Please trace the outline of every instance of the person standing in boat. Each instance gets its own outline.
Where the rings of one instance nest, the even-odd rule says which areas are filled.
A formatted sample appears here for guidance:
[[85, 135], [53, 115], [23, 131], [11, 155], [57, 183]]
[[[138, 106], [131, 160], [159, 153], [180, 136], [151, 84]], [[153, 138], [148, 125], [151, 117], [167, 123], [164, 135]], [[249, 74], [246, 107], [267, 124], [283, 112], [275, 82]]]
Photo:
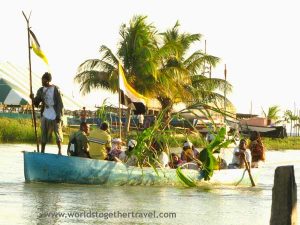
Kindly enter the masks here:
[[[90, 158], [89, 151], [89, 142], [87, 136], [89, 135], [90, 127], [86, 122], [81, 122], [80, 127], [80, 129], [76, 132], [72, 134], [71, 135], [69, 139], [70, 140], [72, 140], [74, 137], [76, 140], [76, 146], [73, 147], [77, 148], [72, 150], [77, 154], [73, 156], [86, 158]], [[68, 155], [72, 155], [70, 151], [70, 148], [68, 148]], [[69, 145], [70, 147], [70, 142]]]
[[247, 149], [247, 142], [245, 139], [241, 139], [238, 147], [237, 147], [233, 150], [233, 154], [232, 163], [228, 165], [228, 168], [231, 169], [241, 168], [245, 168], [245, 163], [243, 158], [245, 157], [246, 161], [250, 167], [251, 163], [251, 153], [249, 149]]
[[261, 140], [260, 133], [256, 131], [255, 131], [251, 133], [250, 140], [251, 141], [250, 145], [250, 149], [252, 158], [251, 167], [253, 168], [257, 168], [262, 161], [265, 161], [265, 148]]
[[103, 122], [100, 126], [100, 129], [97, 134], [97, 148], [90, 148], [90, 157], [93, 159], [107, 159], [108, 154], [110, 151], [112, 146], [111, 143], [111, 136], [108, 132], [109, 126], [107, 122]]
[[52, 77], [50, 73], [47, 72], [42, 75], [42, 87], [38, 89], [36, 96], [35, 98], [33, 94], [30, 95], [30, 97], [37, 108], [41, 102], [41, 105], [41, 152], [44, 153], [45, 151], [46, 142], [50, 141], [52, 131], [54, 131], [58, 148], [58, 154], [61, 154], [61, 144], [63, 139], [61, 127], [63, 112], [63, 108], [64, 108], [60, 90], [56, 85], [50, 84]]

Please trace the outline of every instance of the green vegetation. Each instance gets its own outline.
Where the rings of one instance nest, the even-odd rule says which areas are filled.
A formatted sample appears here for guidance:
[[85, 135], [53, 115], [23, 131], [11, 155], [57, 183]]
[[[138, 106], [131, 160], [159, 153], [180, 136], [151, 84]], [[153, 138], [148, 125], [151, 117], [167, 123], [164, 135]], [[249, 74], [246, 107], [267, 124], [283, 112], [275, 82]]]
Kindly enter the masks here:
[[[30, 119], [22, 119], [6, 118], [2, 117], [4, 118], [0, 118], [0, 143], [36, 143], [34, 131], [34, 128], [32, 124], [32, 120]], [[63, 144], [69, 143], [68, 142], [68, 137], [70, 133], [78, 129], [70, 128], [66, 128], [68, 129], [63, 129], [64, 136], [64, 140]], [[41, 133], [40, 128], [40, 124], [38, 120], [37, 121], [37, 129], [39, 138]], [[51, 143], [55, 143], [54, 138], [53, 136], [53, 142]]]
[[[20, 119], [4, 118], [0, 118], [0, 143], [35, 143], [34, 129], [32, 126], [32, 121], [29, 119]], [[199, 148], [203, 148], [207, 143], [200, 134], [192, 133], [186, 133], [181, 131], [175, 130], [172, 130], [164, 132], [170, 137], [167, 144], [171, 147], [181, 147], [186, 139], [189, 139], [195, 146]], [[288, 137], [283, 139], [267, 138], [262, 138], [264, 144], [268, 150], [275, 150], [300, 149], [300, 137]], [[68, 138], [69, 134], [77, 130], [77, 128], [63, 128], [64, 134], [64, 144], [68, 144]], [[137, 135], [137, 131], [131, 131], [127, 138], [129, 139], [132, 138], [136, 139]], [[40, 128], [38, 123], [38, 134], [40, 137]], [[117, 134], [113, 134], [112, 135], [117, 137]]]
[[300, 148], [300, 137], [288, 137], [283, 139], [275, 138], [262, 138], [262, 140], [267, 150], [282, 150], [295, 149], [299, 150]]
[[[35, 139], [34, 128], [32, 127], [32, 123], [31, 119], [22, 119], [4, 118], [0, 118], [0, 142], [5, 143], [34, 143]], [[40, 135], [40, 131], [38, 131], [38, 135]]]

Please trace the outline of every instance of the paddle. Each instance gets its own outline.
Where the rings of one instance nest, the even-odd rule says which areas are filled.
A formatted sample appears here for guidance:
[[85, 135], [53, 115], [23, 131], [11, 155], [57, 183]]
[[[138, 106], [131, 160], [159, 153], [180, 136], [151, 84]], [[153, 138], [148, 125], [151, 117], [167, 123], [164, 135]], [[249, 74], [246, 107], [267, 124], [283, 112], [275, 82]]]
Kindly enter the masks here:
[[253, 188], [255, 185], [255, 183], [251, 174], [250, 167], [247, 161], [246, 162], [245, 154], [242, 154], [242, 158], [245, 164], [246, 168], [246, 169], [248, 172], [248, 174]]

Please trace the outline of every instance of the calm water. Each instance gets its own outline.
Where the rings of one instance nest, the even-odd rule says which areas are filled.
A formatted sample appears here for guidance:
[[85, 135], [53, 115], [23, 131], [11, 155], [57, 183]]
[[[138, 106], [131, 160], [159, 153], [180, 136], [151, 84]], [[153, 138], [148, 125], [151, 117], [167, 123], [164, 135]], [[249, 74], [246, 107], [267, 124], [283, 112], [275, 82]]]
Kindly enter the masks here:
[[[257, 187], [230, 187], [226, 186], [191, 188], [165, 187], [136, 187], [132, 186], [108, 187], [93, 185], [75, 185], [36, 183], [24, 183], [22, 150], [33, 151], [34, 145], [0, 145], [0, 224], [192, 224], [215, 225], [235, 225], [239, 224], [248, 225], [265, 225], [269, 223], [271, 209], [272, 191], [274, 171], [278, 165], [294, 165], [299, 199], [300, 163], [300, 151], [267, 152], [268, 160], [262, 173]], [[56, 146], [47, 146], [45, 151], [56, 152]], [[156, 216], [164, 214], [170, 218], [153, 218], [154, 212]], [[105, 219], [109, 212], [119, 218], [111, 218]], [[130, 217], [134, 216], [138, 218], [121, 218], [127, 212]], [[300, 203], [298, 203], [298, 216], [300, 211]], [[172, 213], [176, 213], [176, 218], [172, 218]]]

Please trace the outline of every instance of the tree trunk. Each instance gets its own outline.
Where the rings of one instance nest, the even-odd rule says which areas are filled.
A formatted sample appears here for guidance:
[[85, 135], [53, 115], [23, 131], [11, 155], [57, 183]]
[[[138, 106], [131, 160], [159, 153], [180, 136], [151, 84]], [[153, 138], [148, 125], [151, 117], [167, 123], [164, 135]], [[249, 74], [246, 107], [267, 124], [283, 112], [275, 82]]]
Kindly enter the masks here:
[[158, 97], [159, 102], [160, 101], [162, 108], [162, 110], [165, 110], [165, 114], [163, 116], [163, 121], [167, 123], [165, 125], [169, 130], [170, 126], [169, 124], [171, 119], [171, 114], [173, 103], [173, 102], [170, 98], [162, 97]]

